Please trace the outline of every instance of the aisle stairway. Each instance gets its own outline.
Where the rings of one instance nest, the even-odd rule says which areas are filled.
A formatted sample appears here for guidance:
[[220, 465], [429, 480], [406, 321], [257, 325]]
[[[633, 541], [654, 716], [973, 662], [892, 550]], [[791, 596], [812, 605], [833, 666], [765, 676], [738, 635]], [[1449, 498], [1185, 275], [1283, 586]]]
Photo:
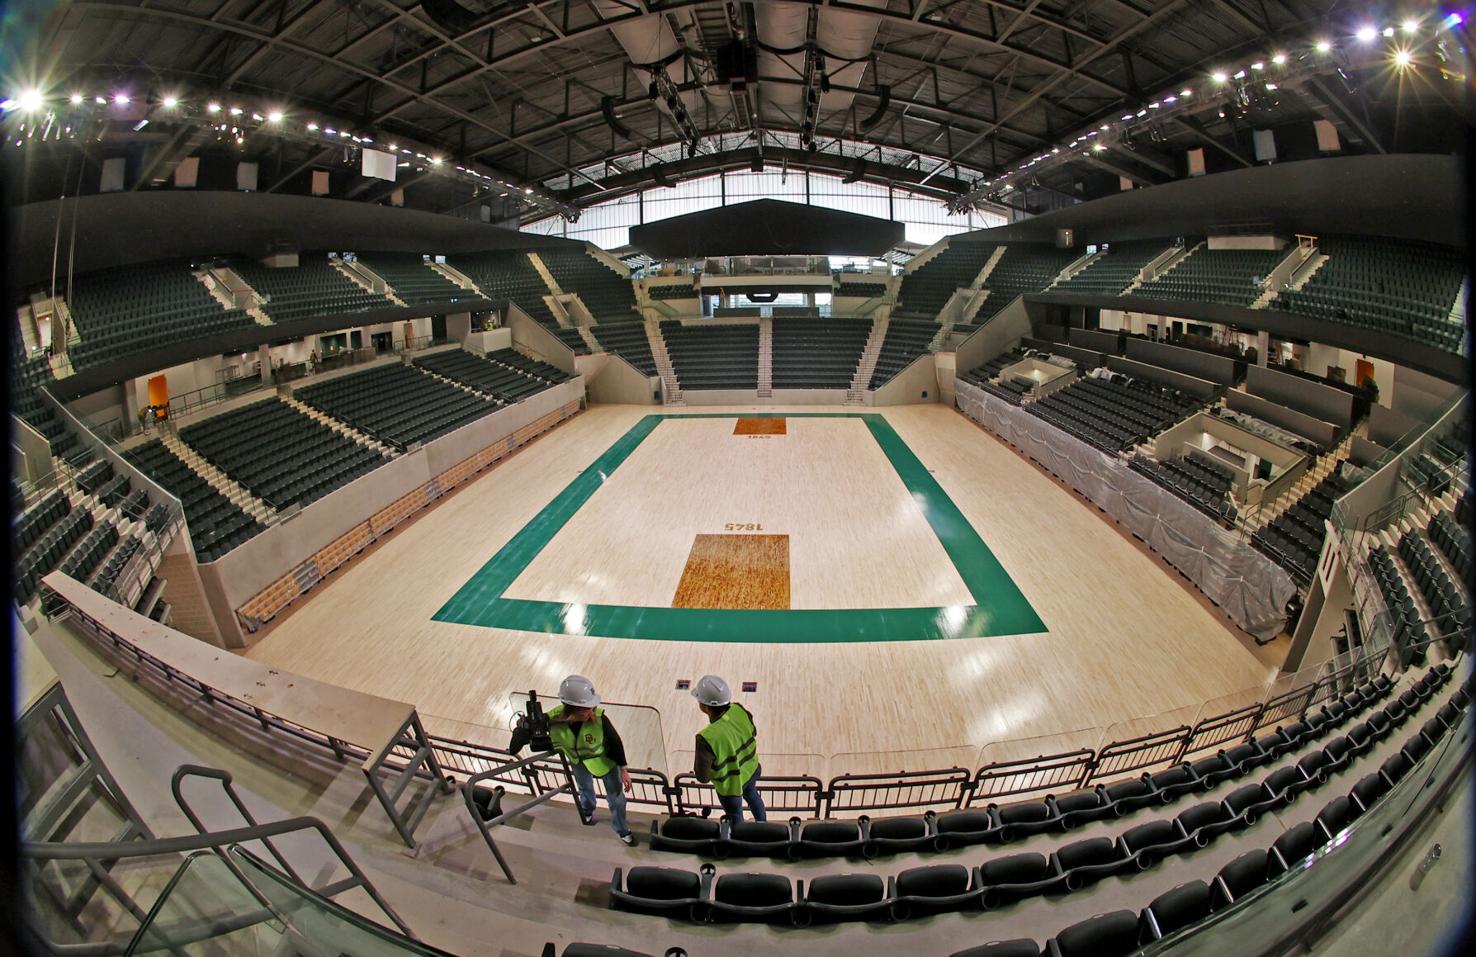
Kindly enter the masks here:
[[173, 428], [164, 428], [158, 434], [164, 447], [174, 454], [192, 470], [233, 503], [255, 519], [264, 523], [274, 514], [274, 510], [265, 502], [256, 497], [220, 470], [209, 463], [197, 452], [180, 438]]
[[757, 396], [761, 398], [768, 398], [772, 396], [773, 318], [760, 318], [759, 323], [759, 331]]
[[662, 385], [663, 401], [666, 405], [685, 405], [683, 394], [663, 338], [660, 331], [660, 324], [658, 320], [646, 319], [643, 324]]
[[361, 445], [373, 449], [391, 457], [397, 454], [392, 448], [356, 430], [344, 423], [299, 400], [292, 396], [284, 393], [279, 393], [278, 397], [284, 402], [298, 411], [348, 437]]
[[850, 387], [847, 392], [846, 403], [852, 405], [863, 405], [863, 398], [872, 378], [889, 323], [889, 317], [873, 319], [872, 328]]

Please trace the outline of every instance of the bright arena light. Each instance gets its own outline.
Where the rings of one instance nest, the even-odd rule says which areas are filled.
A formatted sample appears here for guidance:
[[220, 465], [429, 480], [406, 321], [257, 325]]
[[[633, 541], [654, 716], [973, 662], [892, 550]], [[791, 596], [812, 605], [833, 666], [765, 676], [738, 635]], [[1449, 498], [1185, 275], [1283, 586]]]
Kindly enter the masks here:
[[84, 101], [83, 95], [79, 93], [72, 93], [69, 98], [70, 105], [81, 105]]
[[272, 111], [268, 113], [267, 118], [270, 122], [277, 123], [282, 121], [283, 117], [283, 113], [280, 111]]
[[1219, 84], [1225, 83], [1228, 79], [1228, 75], [1221, 71], [1219, 72], [1215, 72], [1212, 76], [1213, 81]]
[[1405, 34], [1412, 34], [1418, 31], [1419, 23], [1417, 20], [1411, 18], [1403, 20], [1401, 28]]
[[130, 96], [124, 92], [118, 92], [114, 94], [113, 99], [114, 104], [122, 106], [127, 105], [131, 102]]
[[171, 95], [165, 97], [163, 100], [163, 106], [167, 109], [173, 109], [178, 106], [179, 102], [177, 97]]
[[212, 102], [207, 105], [207, 111], [212, 114], [218, 114], [221, 110], [220, 103]]
[[1327, 53], [1331, 51], [1332, 45], [1328, 40], [1320, 40], [1315, 44], [1315, 49], [1320, 53]]
[[17, 99], [19, 108], [27, 112], [32, 112], [41, 108], [44, 102], [44, 97], [39, 89], [29, 89], [22, 92]]
[[1283, 53], [1276, 53], [1272, 58], [1272, 63], [1279, 66], [1284, 65], [1287, 61], [1287, 56]]
[[1412, 63], [1412, 54], [1407, 50], [1397, 50], [1394, 55], [1394, 61], [1396, 66], [1400, 69], [1405, 69]]
[[1355, 35], [1356, 39], [1364, 43], [1371, 43], [1377, 36], [1377, 30], [1372, 26], [1365, 26], [1358, 29]]

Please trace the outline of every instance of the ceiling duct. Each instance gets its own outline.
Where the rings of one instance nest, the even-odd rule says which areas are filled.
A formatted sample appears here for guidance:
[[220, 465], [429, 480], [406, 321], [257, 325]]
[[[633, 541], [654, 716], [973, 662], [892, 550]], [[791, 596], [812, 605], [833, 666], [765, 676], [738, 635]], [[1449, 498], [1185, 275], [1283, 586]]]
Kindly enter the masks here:
[[[759, 76], [783, 79], [784, 83], [760, 83], [760, 114], [764, 119], [781, 121], [785, 125], [799, 126], [803, 113], [804, 88], [798, 84], [804, 76], [808, 18], [810, 14], [810, 5], [799, 3], [757, 4], [754, 9], [756, 38], [761, 45], [756, 56]], [[767, 48], [798, 50], [794, 53], [778, 54]]]
[[[861, 88], [880, 24], [878, 16], [823, 6], [820, 11], [815, 40], [829, 63], [829, 90], [823, 93], [821, 107], [824, 113], [849, 110], [856, 94], [839, 87]], [[887, 8], [887, 0], [847, 0], [851, 6], [871, 7], [879, 10]]]
[[890, 96], [890, 86], [884, 85], [878, 87], [879, 100], [874, 112], [859, 121], [858, 126], [862, 133], [868, 132], [880, 123], [885, 116], [889, 106]]

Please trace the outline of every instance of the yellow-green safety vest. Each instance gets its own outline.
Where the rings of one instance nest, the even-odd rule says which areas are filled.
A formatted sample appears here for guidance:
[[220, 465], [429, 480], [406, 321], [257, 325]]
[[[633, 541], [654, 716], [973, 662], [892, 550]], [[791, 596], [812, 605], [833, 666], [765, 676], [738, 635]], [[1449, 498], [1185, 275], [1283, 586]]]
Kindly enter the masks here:
[[[550, 737], [556, 750], [572, 761], [583, 764], [595, 777], [603, 777], [616, 767], [615, 763], [606, 756], [603, 729], [603, 709], [595, 708], [593, 718], [576, 727], [572, 724], [555, 722], [550, 724]], [[557, 719], [565, 709], [562, 703], [549, 709], [547, 714], [550, 719]]]
[[706, 741], [713, 753], [712, 784], [719, 796], [740, 796], [744, 787], [757, 773], [756, 730], [751, 716], [740, 704], [732, 704], [722, 716], [699, 731], [699, 735]]

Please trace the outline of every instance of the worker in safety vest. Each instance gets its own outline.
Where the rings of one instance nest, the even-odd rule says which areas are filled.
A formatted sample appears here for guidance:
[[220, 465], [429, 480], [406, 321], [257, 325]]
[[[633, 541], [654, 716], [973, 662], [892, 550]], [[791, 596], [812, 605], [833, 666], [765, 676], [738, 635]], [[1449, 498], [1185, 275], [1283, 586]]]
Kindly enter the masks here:
[[611, 825], [617, 836], [626, 846], [635, 846], [636, 840], [627, 823], [625, 793], [631, 790], [631, 780], [627, 769], [623, 743], [600, 704], [601, 700], [589, 679], [579, 675], [570, 675], [561, 682], [559, 691], [560, 703], [547, 711], [553, 747], [569, 761], [577, 787], [576, 801], [582, 824], [593, 825], [597, 801], [594, 777], [602, 779], [611, 815]]
[[730, 689], [722, 678], [707, 674], [697, 682], [692, 692], [710, 723], [697, 734], [694, 772], [699, 781], [712, 783], [724, 812], [732, 822], [743, 821], [743, 803], [747, 804], [756, 821], [766, 821], [766, 808], [756, 786], [761, 773], [756, 751], [756, 729], [752, 716], [742, 705], [733, 703]]

